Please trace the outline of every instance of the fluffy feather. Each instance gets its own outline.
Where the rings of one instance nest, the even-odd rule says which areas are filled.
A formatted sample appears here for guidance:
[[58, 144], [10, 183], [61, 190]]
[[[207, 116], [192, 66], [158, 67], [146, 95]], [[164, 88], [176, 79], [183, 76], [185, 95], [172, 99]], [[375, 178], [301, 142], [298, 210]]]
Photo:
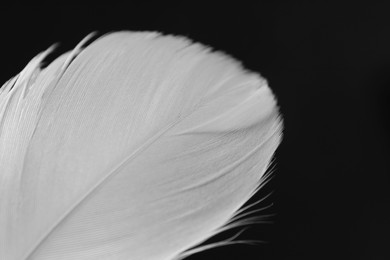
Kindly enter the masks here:
[[263, 176], [280, 141], [282, 126], [275, 99], [265, 80], [255, 73], [245, 71], [239, 63], [226, 55], [191, 42], [185, 38], [148, 32], [118, 32], [103, 36], [83, 49], [84, 40], [74, 51], [62, 55], [43, 70], [39, 65], [52, 48], [35, 57], [19, 75], [7, 82], [0, 90], [0, 259], [15, 260], [92, 260], [101, 259], [124, 260], [153, 260], [178, 259], [187, 255], [186, 250], [200, 243], [222, 229], [259, 187]]

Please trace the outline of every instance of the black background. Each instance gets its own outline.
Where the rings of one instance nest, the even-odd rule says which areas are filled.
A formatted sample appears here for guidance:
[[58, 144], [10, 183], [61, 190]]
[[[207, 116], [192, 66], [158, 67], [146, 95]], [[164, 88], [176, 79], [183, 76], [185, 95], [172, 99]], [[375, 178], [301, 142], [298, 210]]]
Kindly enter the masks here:
[[[32, 57], [56, 42], [61, 42], [56, 54], [72, 49], [86, 34], [97, 30], [100, 34], [117, 30], [155, 30], [171, 34], [179, 34], [226, 52], [243, 62], [247, 68], [260, 72], [267, 80], [278, 98], [285, 126], [283, 143], [277, 151], [274, 178], [250, 202], [259, 199], [273, 191], [272, 195], [257, 207], [273, 205], [270, 209], [264, 210], [262, 214], [275, 213], [272, 224], [260, 224], [252, 226], [237, 239], [258, 239], [266, 242], [256, 245], [234, 245], [209, 250], [188, 258], [189, 260], [202, 259], [357, 259], [390, 259], [389, 246], [390, 220], [389, 146], [390, 58], [390, 5], [383, 1], [336, 1], [255, 1], [251, 4], [245, 4], [241, 1], [235, 3], [205, 4], [195, 1], [183, 1], [179, 4], [170, 4], [163, 0], [159, 3], [123, 1], [104, 5], [93, 3], [89, 5], [52, 3], [24, 5], [18, 4], [0, 5], [1, 53], [1, 66], [0, 81], [4, 82], [21, 70]], [[233, 235], [240, 229], [227, 232], [209, 241], [216, 241]]]

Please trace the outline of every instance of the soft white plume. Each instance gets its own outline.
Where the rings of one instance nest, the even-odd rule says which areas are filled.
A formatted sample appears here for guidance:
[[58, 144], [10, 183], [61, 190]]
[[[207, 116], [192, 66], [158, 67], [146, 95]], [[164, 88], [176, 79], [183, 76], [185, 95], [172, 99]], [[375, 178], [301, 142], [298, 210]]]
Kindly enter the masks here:
[[102, 36], [83, 49], [84, 41], [71, 52], [63, 54], [45, 68], [41, 68], [42, 60], [51, 52], [51, 48], [35, 57], [21, 73], [6, 83], [0, 90], [0, 260], [169, 260], [183, 258], [187, 250], [222, 230], [258, 188], [281, 138], [282, 125], [275, 99], [265, 80], [255, 73], [245, 71], [238, 62], [224, 54], [212, 51], [200, 44], [195, 44], [182, 37], [161, 35], [149, 32], [118, 32]]

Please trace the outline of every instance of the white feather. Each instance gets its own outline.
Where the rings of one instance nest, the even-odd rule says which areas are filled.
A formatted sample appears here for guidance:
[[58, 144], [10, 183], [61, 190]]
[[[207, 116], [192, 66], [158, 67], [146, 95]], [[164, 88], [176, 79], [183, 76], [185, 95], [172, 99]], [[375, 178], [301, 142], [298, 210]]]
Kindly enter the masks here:
[[19, 75], [5, 84], [0, 91], [0, 260], [11, 260], [94, 260], [98, 259], [127, 260], [153, 260], [178, 259], [187, 255], [185, 251], [220, 231], [257, 189], [281, 138], [281, 121], [274, 97], [265, 80], [258, 75], [244, 70], [238, 62], [221, 53], [211, 51], [204, 46], [176, 36], [162, 36], [156, 33], [117, 32], [103, 36], [82, 50], [80, 44], [72, 53], [65, 53], [43, 70], [39, 66], [51, 49], [35, 57]]

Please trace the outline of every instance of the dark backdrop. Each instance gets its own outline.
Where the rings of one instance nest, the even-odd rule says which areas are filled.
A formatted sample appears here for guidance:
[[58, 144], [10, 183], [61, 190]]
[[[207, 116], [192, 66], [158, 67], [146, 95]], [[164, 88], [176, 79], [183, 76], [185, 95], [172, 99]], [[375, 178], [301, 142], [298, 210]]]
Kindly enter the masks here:
[[[93, 3], [89, 5], [50, 3], [23, 5], [18, 4], [0, 5], [1, 53], [1, 66], [0, 81], [4, 82], [21, 70], [32, 57], [55, 42], [61, 42], [56, 54], [69, 50], [91, 31], [98, 30], [100, 34], [115, 30], [155, 30], [173, 34], [179, 34], [226, 52], [242, 61], [247, 68], [260, 72], [269, 82], [279, 101], [285, 124], [284, 140], [277, 152], [274, 178], [250, 202], [259, 199], [273, 191], [272, 195], [257, 207], [272, 205], [261, 214], [277, 214], [269, 219], [273, 222], [253, 225], [237, 239], [257, 239], [265, 242], [258, 245], [235, 245], [209, 250], [187, 259], [287, 259], [292, 260], [317, 259], [390, 259], [388, 248], [390, 227], [389, 164], [389, 133], [390, 62], [390, 5], [384, 1], [338, 1], [334, 3], [327, 1], [258, 1], [245, 5], [241, 0], [235, 3], [205, 4], [195, 1], [184, 1], [180, 4], [156, 3], [144, 1], [125, 1], [103, 5]], [[210, 240], [223, 239], [235, 234], [238, 230], [232, 230]]]

